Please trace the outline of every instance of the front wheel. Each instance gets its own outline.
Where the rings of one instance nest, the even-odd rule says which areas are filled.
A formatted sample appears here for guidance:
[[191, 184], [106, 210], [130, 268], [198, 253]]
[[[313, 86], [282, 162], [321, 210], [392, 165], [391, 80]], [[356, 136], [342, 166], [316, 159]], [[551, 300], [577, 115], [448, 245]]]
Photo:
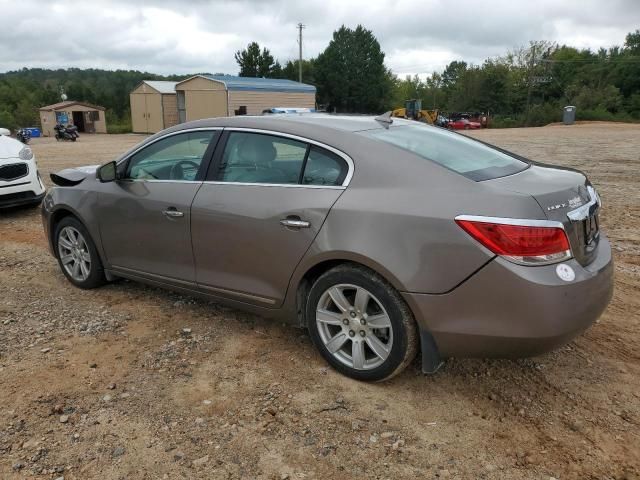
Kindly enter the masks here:
[[64, 217], [57, 225], [55, 231], [55, 253], [63, 273], [72, 284], [83, 289], [91, 289], [102, 285], [106, 281], [102, 264], [96, 248], [88, 232], [82, 223], [74, 217]]
[[322, 355], [335, 369], [348, 376], [359, 380], [376, 381], [388, 379], [401, 372], [415, 357], [418, 344], [418, 335], [415, 321], [409, 309], [396, 290], [377, 274], [363, 267], [355, 265], [342, 265], [323, 274], [311, 288], [306, 307], [307, 322], [311, 339]]

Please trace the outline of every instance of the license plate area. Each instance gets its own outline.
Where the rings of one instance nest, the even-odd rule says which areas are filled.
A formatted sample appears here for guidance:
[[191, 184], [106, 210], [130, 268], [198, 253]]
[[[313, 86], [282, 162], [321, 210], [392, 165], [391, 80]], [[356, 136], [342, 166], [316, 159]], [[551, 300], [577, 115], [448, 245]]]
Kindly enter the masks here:
[[591, 246], [598, 237], [599, 233], [599, 223], [597, 214], [593, 214], [589, 216], [582, 222], [583, 226], [583, 233], [586, 246]]

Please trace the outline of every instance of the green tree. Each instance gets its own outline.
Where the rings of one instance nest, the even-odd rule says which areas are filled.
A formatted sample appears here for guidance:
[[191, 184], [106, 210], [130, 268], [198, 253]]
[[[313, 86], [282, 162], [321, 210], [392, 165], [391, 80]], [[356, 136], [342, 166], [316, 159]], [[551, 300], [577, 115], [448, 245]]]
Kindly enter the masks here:
[[[312, 58], [308, 60], [302, 59], [302, 79], [303, 83], [311, 84], [315, 84], [315, 59]], [[281, 78], [297, 81], [299, 80], [299, 60], [288, 60], [285, 64], [282, 70]]]
[[235, 59], [240, 68], [239, 75], [245, 77], [254, 77], [277, 78], [282, 72], [281, 65], [274, 58], [266, 48], [260, 49], [258, 42], [250, 42], [245, 50], [238, 50], [235, 54]]
[[326, 104], [329, 108], [344, 112], [356, 112], [363, 113], [380, 112], [390, 107], [391, 91], [393, 84], [393, 77], [384, 64], [384, 56], [379, 43], [371, 31], [359, 25], [354, 30], [343, 26], [333, 33], [333, 38], [327, 47], [318, 57], [315, 63], [315, 78], [317, 83], [319, 102]]

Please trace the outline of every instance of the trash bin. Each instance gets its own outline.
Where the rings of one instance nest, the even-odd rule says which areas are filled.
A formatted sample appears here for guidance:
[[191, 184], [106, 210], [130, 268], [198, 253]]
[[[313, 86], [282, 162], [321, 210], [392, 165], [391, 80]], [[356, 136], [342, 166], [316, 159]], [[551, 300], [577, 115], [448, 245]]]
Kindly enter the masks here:
[[563, 116], [563, 123], [566, 125], [571, 125], [575, 123], [575, 117], [576, 107], [574, 106], [566, 106], [564, 107]]

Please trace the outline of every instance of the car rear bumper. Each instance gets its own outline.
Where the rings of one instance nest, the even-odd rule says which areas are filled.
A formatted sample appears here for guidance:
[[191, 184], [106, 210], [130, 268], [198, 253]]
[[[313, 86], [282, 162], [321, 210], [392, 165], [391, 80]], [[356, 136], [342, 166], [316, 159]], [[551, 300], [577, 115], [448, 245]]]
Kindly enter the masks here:
[[523, 357], [543, 353], [563, 345], [584, 331], [598, 319], [610, 301], [613, 291], [613, 265], [610, 243], [602, 233], [595, 260], [585, 268], [573, 259], [563, 262], [575, 271], [575, 279], [570, 282], [562, 281], [556, 273], [556, 265], [532, 267], [517, 265], [500, 258], [494, 259], [461, 285], [449, 293], [438, 295], [403, 293], [421, 327], [432, 334], [441, 356], [474, 357]]

